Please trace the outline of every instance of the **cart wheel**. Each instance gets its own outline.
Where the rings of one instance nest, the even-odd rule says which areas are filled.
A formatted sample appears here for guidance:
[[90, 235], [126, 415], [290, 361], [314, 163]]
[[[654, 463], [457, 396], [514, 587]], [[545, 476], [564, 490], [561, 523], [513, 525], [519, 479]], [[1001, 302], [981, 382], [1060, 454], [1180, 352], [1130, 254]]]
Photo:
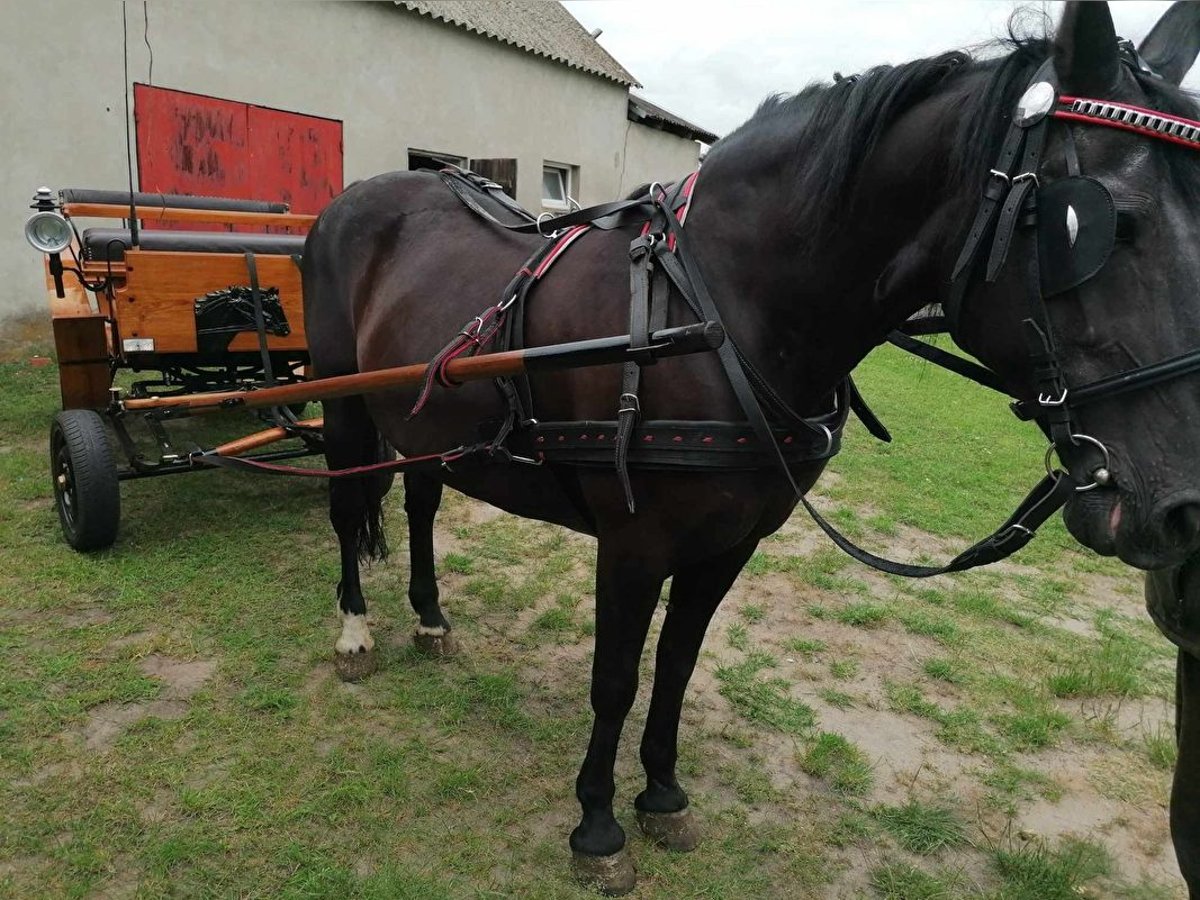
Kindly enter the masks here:
[[117, 472], [104, 423], [100, 415], [92, 410], [67, 410], [57, 414], [52, 425], [50, 439], [51, 474], [61, 526], [67, 542], [77, 551], [91, 551], [104, 549], [112, 545], [117, 535], [120, 513], [120, 496]]

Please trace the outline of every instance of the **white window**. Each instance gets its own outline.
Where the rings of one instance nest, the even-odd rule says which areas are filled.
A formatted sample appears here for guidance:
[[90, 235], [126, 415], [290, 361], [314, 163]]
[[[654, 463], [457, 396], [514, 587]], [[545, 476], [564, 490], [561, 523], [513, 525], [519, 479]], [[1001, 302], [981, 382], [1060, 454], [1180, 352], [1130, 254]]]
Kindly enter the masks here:
[[568, 210], [572, 193], [572, 166], [552, 163], [545, 163], [543, 169], [542, 206], [548, 209], [557, 210]]

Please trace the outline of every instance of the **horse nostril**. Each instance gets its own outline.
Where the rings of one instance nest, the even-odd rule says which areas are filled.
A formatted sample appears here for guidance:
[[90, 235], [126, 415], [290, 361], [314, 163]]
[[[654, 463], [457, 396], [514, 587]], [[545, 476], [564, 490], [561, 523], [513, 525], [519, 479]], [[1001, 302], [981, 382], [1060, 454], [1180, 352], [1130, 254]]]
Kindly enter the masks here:
[[1169, 508], [1164, 515], [1162, 528], [1166, 539], [1176, 546], [1191, 547], [1200, 535], [1200, 502], [1186, 501], [1177, 504]]

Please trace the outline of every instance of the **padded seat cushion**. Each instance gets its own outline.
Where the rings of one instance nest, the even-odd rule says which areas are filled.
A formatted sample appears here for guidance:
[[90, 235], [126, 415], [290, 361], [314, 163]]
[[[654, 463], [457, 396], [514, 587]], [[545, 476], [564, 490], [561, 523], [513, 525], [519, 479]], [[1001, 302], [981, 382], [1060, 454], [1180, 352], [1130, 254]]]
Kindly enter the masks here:
[[[243, 253], [247, 251], [265, 255], [302, 255], [306, 237], [302, 235], [232, 232], [160, 231], [141, 230], [139, 234], [139, 249], [153, 251], [197, 252], [212, 253]], [[89, 228], [81, 232], [85, 259], [99, 261], [120, 261], [132, 243], [129, 230], [117, 228]]]
[[[178, 208], [244, 212], [285, 213], [289, 211], [288, 203], [278, 202], [142, 192], [134, 192], [134, 201], [137, 206]], [[65, 203], [89, 203], [112, 204], [127, 206], [130, 201], [129, 192], [91, 189], [66, 188], [59, 191], [61, 200]]]

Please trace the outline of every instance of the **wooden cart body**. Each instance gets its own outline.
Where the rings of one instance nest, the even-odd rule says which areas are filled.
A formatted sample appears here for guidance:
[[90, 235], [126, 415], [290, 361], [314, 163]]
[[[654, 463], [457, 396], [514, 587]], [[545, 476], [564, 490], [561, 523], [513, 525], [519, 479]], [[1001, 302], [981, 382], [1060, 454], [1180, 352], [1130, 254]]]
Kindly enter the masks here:
[[[137, 217], [142, 223], [140, 247], [131, 247], [128, 231], [105, 247], [104, 237], [115, 233], [112, 228], [79, 227], [85, 219], [129, 220], [129, 205], [64, 201], [59, 209], [75, 228], [78, 237], [63, 259], [68, 268], [76, 268], [83, 279], [67, 275], [63, 281], [63, 298], [58, 296], [48, 256], [44, 265], [60, 374], [63, 409], [100, 409], [109, 405], [113, 374], [120, 369], [160, 372], [162, 389], [228, 389], [261, 371], [262, 360], [257, 333], [250, 329], [234, 336], [221, 352], [203, 351], [199, 345], [194, 305], [198, 298], [236, 286], [249, 287], [250, 277], [244, 248], [252, 251], [262, 292], [276, 292], [290, 329], [287, 335], [266, 334], [266, 346], [285, 380], [292, 380], [308, 360], [298, 259], [304, 232], [315, 221], [315, 216], [241, 210], [137, 206]], [[158, 223], [202, 223], [211, 230], [157, 232], [150, 229]]]

